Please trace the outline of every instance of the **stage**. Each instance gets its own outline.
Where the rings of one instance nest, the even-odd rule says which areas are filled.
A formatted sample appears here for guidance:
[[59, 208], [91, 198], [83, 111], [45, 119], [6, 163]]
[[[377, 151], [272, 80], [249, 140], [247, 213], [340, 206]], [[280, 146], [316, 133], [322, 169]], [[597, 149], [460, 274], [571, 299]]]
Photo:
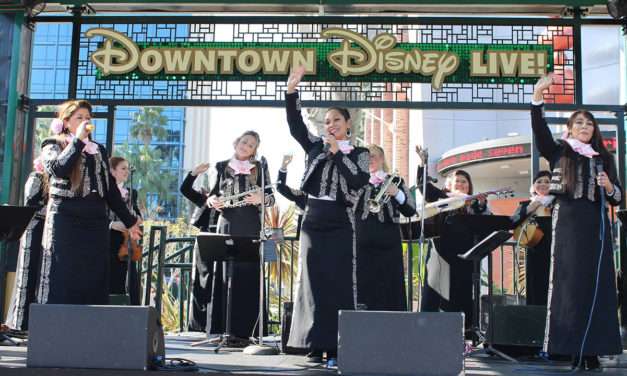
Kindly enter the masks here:
[[[167, 335], [166, 340], [166, 358], [183, 358], [195, 362], [200, 372], [213, 374], [262, 375], [266, 374], [279, 376], [296, 375], [332, 375], [337, 373], [337, 369], [330, 369], [305, 363], [302, 355], [256, 356], [244, 355], [240, 349], [227, 349], [218, 354], [214, 353], [209, 345], [196, 347], [189, 346], [194, 342], [205, 338], [201, 333], [186, 333], [179, 335]], [[0, 376], [59, 376], [63, 375], [90, 376], [130, 376], [139, 375], [149, 372], [154, 375], [156, 371], [134, 371], [26, 368], [26, 346], [0, 346]], [[522, 360], [518, 363], [512, 363], [484, 355], [465, 358], [466, 375], [519, 375], [557, 374], [569, 371], [569, 364], [565, 362], [549, 362], [541, 360]], [[627, 373], [627, 351], [622, 356], [601, 359], [604, 375], [623, 375]], [[598, 372], [576, 372], [581, 375], [590, 374], [598, 374]], [[179, 374], [179, 372], [168, 372], [168, 374]], [[181, 376], [190, 372], [180, 372]], [[418, 369], [416, 375], [421, 374]]]

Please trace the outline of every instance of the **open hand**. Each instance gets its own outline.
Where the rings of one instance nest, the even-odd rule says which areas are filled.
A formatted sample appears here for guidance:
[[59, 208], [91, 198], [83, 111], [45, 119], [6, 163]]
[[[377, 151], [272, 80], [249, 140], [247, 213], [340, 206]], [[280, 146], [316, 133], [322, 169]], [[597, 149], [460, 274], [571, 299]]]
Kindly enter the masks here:
[[290, 94], [295, 92], [298, 85], [301, 81], [304, 75], [306, 70], [304, 66], [299, 66], [291, 70], [287, 83], [287, 93]]
[[191, 173], [192, 176], [197, 176], [200, 174], [205, 172], [209, 169], [210, 165], [209, 163], [201, 163], [194, 168]]

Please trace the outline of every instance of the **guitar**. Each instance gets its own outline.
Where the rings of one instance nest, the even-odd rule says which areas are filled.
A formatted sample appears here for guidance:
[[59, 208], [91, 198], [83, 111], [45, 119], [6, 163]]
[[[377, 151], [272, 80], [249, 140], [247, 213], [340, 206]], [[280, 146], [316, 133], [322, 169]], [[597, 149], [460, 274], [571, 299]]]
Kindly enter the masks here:
[[[426, 204], [424, 211], [424, 218], [427, 219], [444, 212], [452, 211], [463, 207], [468, 202], [481, 196], [496, 195], [500, 197], [505, 196], [509, 196], [513, 194], [513, 191], [511, 187], [508, 187], [495, 190], [488, 191], [472, 195], [466, 195], [455, 197], [451, 197]], [[420, 215], [423, 210], [419, 207], [417, 210], [418, 219], [421, 219]]]

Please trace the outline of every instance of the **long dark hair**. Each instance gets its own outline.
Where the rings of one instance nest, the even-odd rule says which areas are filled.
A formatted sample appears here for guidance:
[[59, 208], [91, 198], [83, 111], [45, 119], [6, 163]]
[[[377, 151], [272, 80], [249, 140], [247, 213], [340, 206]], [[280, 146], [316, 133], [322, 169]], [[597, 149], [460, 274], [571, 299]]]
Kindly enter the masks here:
[[[79, 109], [86, 109], [91, 116], [92, 112], [92, 106], [87, 100], [69, 100], [59, 105], [57, 109], [57, 117], [59, 120], [66, 121]], [[83, 157], [82, 152], [74, 165], [70, 174], [71, 190], [76, 191], [82, 183], [82, 179], [80, 167]], [[63, 146], [67, 145], [67, 137], [70, 133], [69, 129], [65, 128], [62, 131], [61, 135], [57, 136], [57, 140], [61, 142]], [[88, 134], [88, 137], [91, 141], [91, 134]]]
[[[604, 170], [610, 179], [615, 179], [615, 171], [612, 154], [606, 148], [603, 142], [603, 138], [597, 121], [591, 112], [584, 110], [574, 111], [568, 119], [567, 126], [569, 133], [571, 131], [577, 116], [581, 114], [587, 120], [589, 120], [593, 123], [594, 129], [590, 144], [593, 149], [600, 154], [603, 161]], [[567, 144], [565, 144], [566, 150], [565, 154], [560, 158], [559, 165], [561, 171], [565, 192], [571, 195], [574, 193], [576, 182], [576, 152]]]
[[[467, 179], [469, 186], [469, 190], [467, 194], [472, 195], [474, 191], [472, 180], [470, 174], [464, 170], [459, 169], [452, 172], [447, 179], [447, 180], [452, 178], [453, 177], [458, 176], [462, 176]], [[445, 192], [449, 192], [452, 190], [445, 186], [444, 190]], [[454, 181], [453, 184], [454, 186]]]

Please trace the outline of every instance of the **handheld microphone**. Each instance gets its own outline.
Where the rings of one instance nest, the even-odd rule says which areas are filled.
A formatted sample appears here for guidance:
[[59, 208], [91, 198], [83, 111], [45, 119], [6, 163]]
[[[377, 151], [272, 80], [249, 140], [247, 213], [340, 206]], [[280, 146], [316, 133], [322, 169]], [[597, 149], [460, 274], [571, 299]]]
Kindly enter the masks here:
[[265, 157], [263, 156], [261, 156], [260, 159], [260, 163], [262, 167], [268, 166], [267, 165], [267, 161]]
[[90, 123], [88, 123], [87, 125], [86, 123], [85, 129], [89, 132], [93, 132], [95, 129], [96, 128], [94, 124]]
[[429, 176], [428, 175], [427, 180], [431, 182], [436, 183], [438, 182], [438, 178]]

